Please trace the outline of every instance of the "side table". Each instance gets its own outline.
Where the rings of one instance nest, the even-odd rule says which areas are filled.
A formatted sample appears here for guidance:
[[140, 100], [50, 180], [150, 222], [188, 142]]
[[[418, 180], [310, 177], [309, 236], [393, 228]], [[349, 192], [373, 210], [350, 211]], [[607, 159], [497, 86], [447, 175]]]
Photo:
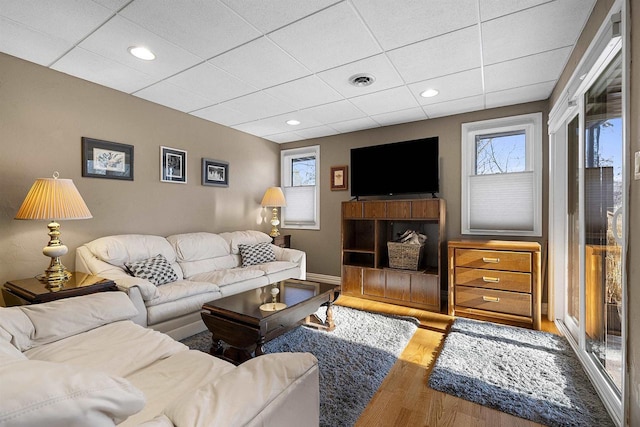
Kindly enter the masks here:
[[272, 243], [277, 246], [284, 248], [290, 248], [291, 240], [291, 235], [280, 235], [272, 238]]
[[83, 273], [79, 273], [74, 272], [71, 277], [62, 287], [55, 289], [49, 289], [44, 286], [46, 285], [35, 278], [30, 278], [17, 280], [13, 280], [6, 282], [2, 289], [2, 295], [6, 306], [10, 306], [34, 304], [57, 300], [65, 298], [78, 296], [108, 291], [117, 291], [117, 287], [114, 281]]

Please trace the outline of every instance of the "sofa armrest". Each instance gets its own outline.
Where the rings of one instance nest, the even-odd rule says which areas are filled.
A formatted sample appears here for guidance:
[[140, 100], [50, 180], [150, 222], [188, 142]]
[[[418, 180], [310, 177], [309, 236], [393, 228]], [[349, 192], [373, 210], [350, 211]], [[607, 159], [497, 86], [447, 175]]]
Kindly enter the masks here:
[[[250, 425], [271, 426], [294, 425], [302, 427], [319, 425], [319, 377], [317, 359], [309, 353], [282, 353], [265, 355], [250, 360], [218, 378], [215, 382], [202, 387], [185, 397], [175, 401], [163, 411], [175, 425], [198, 427], [217, 425], [242, 426]], [[291, 398], [295, 399], [296, 405], [289, 404]]]
[[306, 280], [306, 252], [295, 249], [287, 248], [283, 248], [272, 244], [276, 260], [281, 261], [287, 261], [295, 263], [299, 265], [300, 269], [300, 277], [297, 278], [301, 280]]

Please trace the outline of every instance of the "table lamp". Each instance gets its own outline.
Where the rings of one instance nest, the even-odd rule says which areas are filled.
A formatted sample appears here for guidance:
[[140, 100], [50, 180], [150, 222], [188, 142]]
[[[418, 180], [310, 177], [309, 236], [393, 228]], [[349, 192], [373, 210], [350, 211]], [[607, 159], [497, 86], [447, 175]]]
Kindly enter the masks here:
[[271, 220], [272, 228], [269, 234], [272, 238], [280, 235], [279, 231], [277, 226], [281, 223], [278, 218], [278, 207], [286, 207], [286, 202], [285, 197], [281, 188], [279, 187], [269, 187], [266, 191], [262, 200], [261, 206], [266, 207], [272, 207], [272, 213], [273, 215]]
[[45, 283], [47, 288], [59, 288], [72, 276], [60, 261], [60, 257], [68, 253], [68, 248], [60, 240], [60, 225], [56, 220], [81, 219], [93, 218], [88, 208], [71, 179], [59, 179], [59, 173], [55, 172], [52, 178], [40, 178], [35, 181], [14, 219], [35, 220], [50, 220], [48, 226], [50, 239], [49, 243], [43, 250], [43, 254], [51, 258], [50, 264], [43, 274], [36, 276], [39, 280]]

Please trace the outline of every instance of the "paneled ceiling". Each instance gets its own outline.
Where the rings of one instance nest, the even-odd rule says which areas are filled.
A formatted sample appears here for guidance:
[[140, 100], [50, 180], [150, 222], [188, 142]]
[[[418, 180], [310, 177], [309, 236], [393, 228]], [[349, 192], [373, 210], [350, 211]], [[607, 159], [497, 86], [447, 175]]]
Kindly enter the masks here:
[[[596, 0], [179, 0], [0, 0], [0, 51], [162, 105], [279, 143], [295, 141], [539, 100], [548, 99]], [[143, 45], [156, 54], [156, 60], [144, 61], [129, 54], [128, 47]], [[352, 76], [363, 73], [375, 77], [372, 85], [360, 87], [348, 83]], [[438, 95], [426, 98], [420, 95], [427, 89], [437, 89]], [[297, 119], [297, 126], [285, 123]]]

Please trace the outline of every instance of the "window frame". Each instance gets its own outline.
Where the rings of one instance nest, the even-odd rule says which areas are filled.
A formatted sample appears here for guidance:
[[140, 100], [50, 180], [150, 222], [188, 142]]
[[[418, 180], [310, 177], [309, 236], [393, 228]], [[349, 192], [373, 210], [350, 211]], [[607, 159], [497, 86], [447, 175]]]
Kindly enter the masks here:
[[[292, 149], [287, 149], [281, 150], [281, 185], [284, 189], [291, 186], [292, 176], [292, 161], [296, 159], [308, 157], [315, 157], [315, 204], [314, 219], [313, 223], [303, 223], [287, 222], [286, 217], [287, 206], [281, 209], [281, 229], [295, 229], [320, 230], [320, 145], [310, 146]], [[289, 204], [289, 199], [286, 203]]]
[[[462, 124], [461, 147], [461, 234], [472, 235], [497, 235], [542, 237], [542, 229], [542, 112], [534, 113], [467, 123]], [[532, 230], [504, 229], [497, 222], [494, 227], [472, 228], [471, 205], [473, 195], [470, 190], [471, 177], [476, 176], [476, 142], [478, 136], [486, 136], [516, 132], [524, 130], [526, 147], [525, 172], [533, 172], [533, 219]], [[523, 172], [508, 172], [507, 174]], [[478, 176], [487, 176], [486, 173]]]

